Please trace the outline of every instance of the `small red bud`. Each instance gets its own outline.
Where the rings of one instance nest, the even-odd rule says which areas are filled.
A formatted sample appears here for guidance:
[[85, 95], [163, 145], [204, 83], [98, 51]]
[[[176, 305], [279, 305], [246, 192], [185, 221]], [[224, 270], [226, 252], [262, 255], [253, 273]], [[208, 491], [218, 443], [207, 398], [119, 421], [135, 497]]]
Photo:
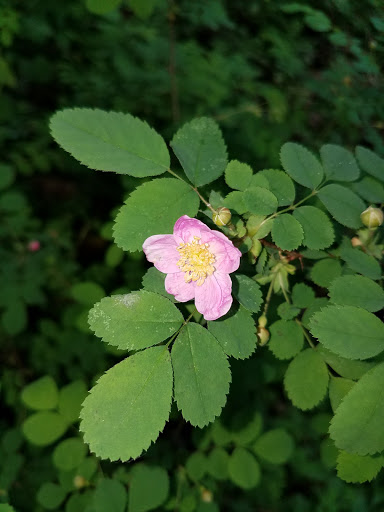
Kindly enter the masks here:
[[27, 247], [30, 252], [34, 252], [39, 251], [41, 246], [40, 247], [40, 242], [37, 240], [31, 240], [28, 244], [28, 246]]

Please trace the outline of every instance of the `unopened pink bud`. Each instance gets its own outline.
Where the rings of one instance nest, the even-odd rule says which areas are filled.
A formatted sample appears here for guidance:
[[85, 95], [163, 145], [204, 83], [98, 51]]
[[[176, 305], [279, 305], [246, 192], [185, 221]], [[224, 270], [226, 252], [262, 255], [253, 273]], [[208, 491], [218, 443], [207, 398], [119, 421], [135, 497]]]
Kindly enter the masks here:
[[40, 242], [37, 240], [31, 240], [28, 244], [28, 250], [31, 252], [35, 252], [40, 250]]

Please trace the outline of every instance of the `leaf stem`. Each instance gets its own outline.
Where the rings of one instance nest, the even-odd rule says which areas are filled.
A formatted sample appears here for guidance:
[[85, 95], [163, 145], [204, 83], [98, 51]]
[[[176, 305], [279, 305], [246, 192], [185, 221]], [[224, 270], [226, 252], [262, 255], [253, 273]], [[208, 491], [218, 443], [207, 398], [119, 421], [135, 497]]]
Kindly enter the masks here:
[[263, 312], [263, 315], [266, 316], [269, 306], [270, 301], [272, 296], [274, 283], [275, 281], [276, 275], [274, 275], [271, 281], [267, 294], [265, 301]]
[[295, 320], [296, 322], [301, 328], [303, 332], [304, 336], [311, 347], [311, 348], [315, 349], [316, 348], [307, 331], [299, 319], [296, 318]]
[[179, 328], [172, 336], [164, 346], [168, 348], [169, 346], [179, 334], [184, 327], [188, 324], [193, 315], [193, 313], [192, 312], [189, 316], [183, 323]]
[[192, 188], [190, 189], [192, 189], [199, 197], [202, 202], [211, 210], [213, 214], [217, 213], [216, 211], [211, 205], [200, 193], [198, 189], [189, 183], [187, 182], [170, 169], [167, 169], [168, 172], [178, 179], [182, 181]]

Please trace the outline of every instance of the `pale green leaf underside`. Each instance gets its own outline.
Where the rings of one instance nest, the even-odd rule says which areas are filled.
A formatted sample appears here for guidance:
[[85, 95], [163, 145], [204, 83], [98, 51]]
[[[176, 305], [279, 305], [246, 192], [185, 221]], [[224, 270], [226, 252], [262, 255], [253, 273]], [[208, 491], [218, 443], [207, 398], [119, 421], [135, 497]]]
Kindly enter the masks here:
[[295, 406], [303, 410], [313, 409], [324, 397], [326, 393], [328, 385], [328, 373], [326, 365], [321, 356], [314, 350], [310, 348], [299, 353], [292, 361], [288, 367], [285, 375], [284, 382], [285, 389], [290, 399]]
[[108, 112], [97, 109], [77, 108], [75, 109], [66, 109], [55, 113], [51, 118], [50, 125], [52, 136], [61, 147], [68, 152], [81, 163], [92, 169], [104, 171], [111, 171], [121, 174], [127, 174], [137, 177], [142, 177], [158, 175], [163, 173], [170, 167], [170, 157], [165, 143], [161, 136], [145, 122], [128, 114], [117, 112]]
[[222, 175], [227, 165], [227, 153], [225, 144], [219, 127], [213, 119], [203, 117], [195, 119], [181, 127], [179, 131], [175, 134], [171, 142], [172, 147], [184, 170], [186, 175], [195, 186], [201, 186], [210, 183]]
[[384, 461], [383, 457], [373, 457], [367, 456], [363, 457], [358, 455], [342, 451], [337, 458], [337, 476], [348, 483], [361, 483], [373, 480], [377, 475], [383, 465]]
[[299, 222], [302, 227], [304, 234], [303, 245], [304, 245], [311, 249], [318, 250], [327, 248], [334, 242], [334, 232], [332, 224], [328, 217], [324, 212], [317, 208], [312, 206], [303, 206], [294, 210], [293, 215], [295, 219]]
[[257, 342], [255, 323], [250, 312], [240, 305], [239, 309], [234, 315], [217, 320], [213, 322], [208, 322], [208, 329], [215, 337], [220, 344], [225, 353], [238, 359], [244, 359], [249, 357], [255, 350]]
[[140, 350], [159, 343], [172, 335], [182, 324], [183, 318], [179, 310], [167, 298], [151, 292], [142, 290], [124, 295], [116, 295], [104, 298], [92, 308], [89, 314], [89, 325], [96, 335], [104, 341], [121, 349]]
[[282, 360], [291, 359], [299, 353], [303, 346], [304, 340], [303, 331], [299, 325], [295, 321], [291, 320], [286, 321], [284, 320], [279, 320], [270, 325], [270, 332], [271, 336], [267, 346], [276, 357]]
[[384, 350], [384, 324], [373, 314], [355, 306], [349, 306], [331, 305], [314, 314], [311, 319], [310, 326], [311, 333], [327, 348], [335, 353], [352, 360], [356, 359], [363, 360], [377, 355]]
[[81, 423], [80, 428], [84, 435], [85, 442], [89, 444], [91, 451], [102, 458], [125, 461], [131, 458], [135, 459], [155, 441], [162, 430], [169, 416], [172, 396], [172, 368], [169, 352], [165, 347], [153, 347], [125, 359], [106, 372], [97, 382], [84, 402], [81, 414]]
[[290, 177], [298, 183], [310, 189], [314, 189], [321, 183], [323, 176], [323, 169], [320, 163], [314, 155], [306, 148], [296, 143], [288, 142], [282, 146], [280, 154], [281, 162], [283, 167]]
[[174, 395], [179, 409], [185, 419], [195, 426], [203, 427], [214, 420], [220, 413], [226, 401], [226, 396], [229, 390], [229, 384], [231, 380], [231, 375], [227, 359], [217, 340], [208, 331], [198, 324], [193, 323], [187, 325], [182, 331], [174, 343], [172, 351], [172, 362], [174, 370]]
[[384, 363], [381, 363], [364, 375], [349, 392], [342, 402], [339, 406], [333, 419], [329, 430], [331, 437], [335, 442], [336, 446], [339, 448], [358, 455], [372, 455], [384, 451], [384, 431], [383, 427], [384, 419], [384, 396], [383, 392], [384, 384]]
[[333, 281], [329, 289], [330, 301], [336, 304], [360, 307], [371, 312], [375, 312], [381, 310], [384, 306], [384, 292], [380, 285], [366, 277], [357, 275], [345, 275], [347, 276], [342, 276]]
[[319, 191], [318, 196], [321, 201], [335, 220], [341, 224], [351, 228], [359, 228], [361, 225], [360, 215], [366, 208], [364, 203], [359, 196], [350, 190], [338, 184], [331, 184], [324, 187]]
[[357, 180], [360, 174], [360, 170], [352, 153], [346, 149], [340, 146], [332, 144], [327, 144], [321, 147], [320, 151], [322, 162], [326, 176], [330, 179], [337, 181], [351, 182]]
[[273, 240], [280, 249], [291, 251], [297, 249], [303, 239], [303, 229], [300, 223], [290, 214], [281, 214], [274, 221], [271, 232]]
[[125, 250], [132, 251], [141, 250], [144, 242], [150, 235], [172, 233], [175, 222], [183, 215], [193, 217], [197, 214], [199, 206], [199, 198], [191, 188], [184, 182], [171, 178], [159, 178], [143, 184], [132, 193], [118, 213], [114, 227], [114, 238], [117, 245]]

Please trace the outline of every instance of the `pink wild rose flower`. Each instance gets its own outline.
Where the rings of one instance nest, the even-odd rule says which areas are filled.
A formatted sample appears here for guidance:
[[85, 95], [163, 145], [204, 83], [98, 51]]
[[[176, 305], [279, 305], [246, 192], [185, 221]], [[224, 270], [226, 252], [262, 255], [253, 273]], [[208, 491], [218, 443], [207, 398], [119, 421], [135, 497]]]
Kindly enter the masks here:
[[196, 309], [203, 315], [206, 320], [215, 320], [226, 314], [232, 305], [232, 282], [229, 274], [238, 269], [240, 262], [241, 253], [223, 233], [211, 229], [199, 220], [184, 215], [175, 222], [173, 234], [155, 235], [147, 238], [142, 247], [148, 260], [160, 271], [167, 274], [165, 281], [165, 289], [180, 302], [186, 302], [195, 298]]

